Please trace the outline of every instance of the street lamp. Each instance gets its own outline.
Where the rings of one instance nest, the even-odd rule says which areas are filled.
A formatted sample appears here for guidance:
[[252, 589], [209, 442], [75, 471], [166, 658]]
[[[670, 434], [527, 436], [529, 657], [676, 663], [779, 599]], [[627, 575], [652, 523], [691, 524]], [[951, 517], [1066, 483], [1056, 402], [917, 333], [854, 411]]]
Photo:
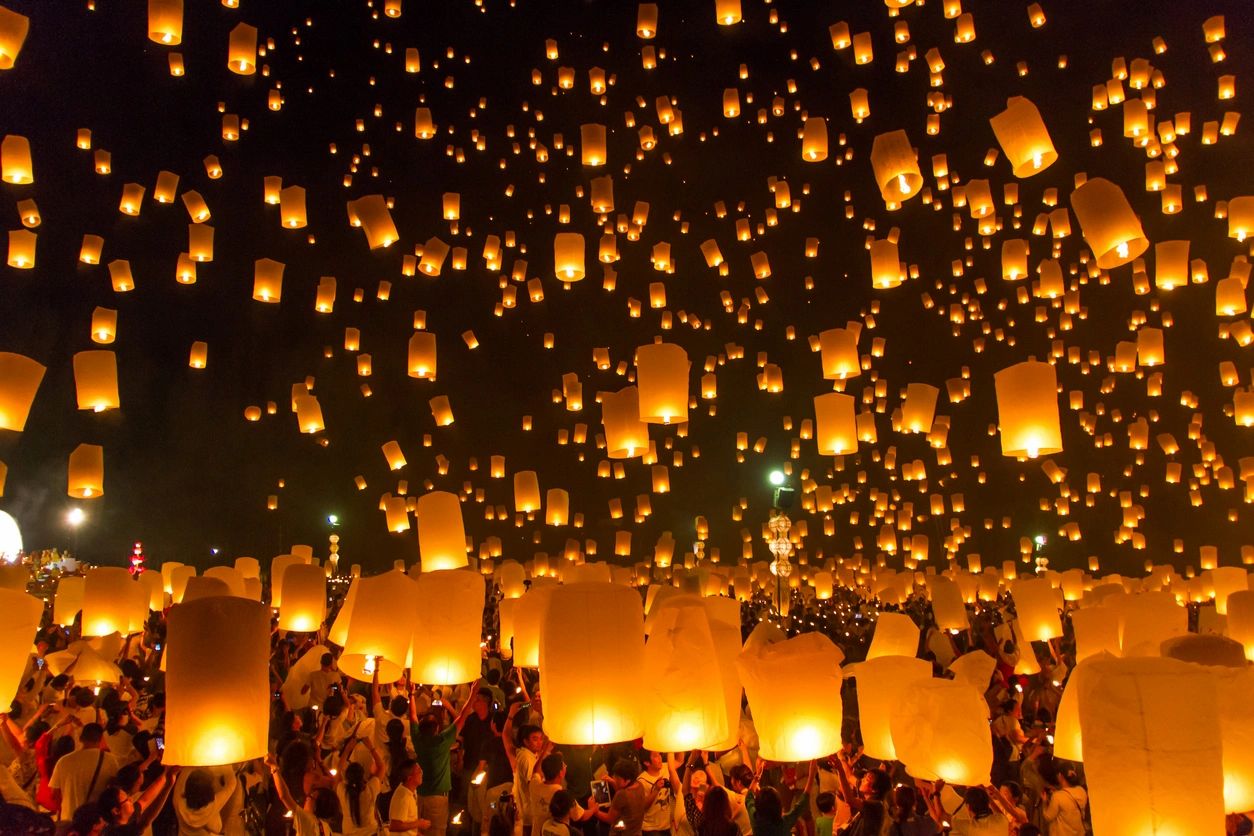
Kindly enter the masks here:
[[791, 528], [791, 521], [785, 510], [792, 506], [794, 491], [788, 484], [786, 474], [781, 470], [772, 470], [767, 479], [773, 487], [773, 507], [768, 525], [771, 536], [768, 547], [774, 559], [770, 565], [770, 570], [777, 578], [777, 603], [781, 616], [788, 615], [788, 603], [784, 598], [787, 580], [792, 571], [789, 558], [794, 548], [788, 536]]
[[66, 514], [65, 520], [70, 527], [73, 533], [73, 547], [75, 559], [78, 557], [79, 547], [79, 530], [81, 526], [86, 519], [86, 513], [81, 507], [73, 507]]

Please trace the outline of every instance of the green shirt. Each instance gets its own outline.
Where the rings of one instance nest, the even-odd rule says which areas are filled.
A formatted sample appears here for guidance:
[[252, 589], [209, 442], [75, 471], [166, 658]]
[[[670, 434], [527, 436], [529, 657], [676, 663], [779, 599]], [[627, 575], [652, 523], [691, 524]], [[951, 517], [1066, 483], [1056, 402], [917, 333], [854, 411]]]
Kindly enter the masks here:
[[413, 740], [417, 760], [423, 771], [423, 780], [417, 791], [418, 796], [432, 796], [446, 794], [451, 791], [451, 763], [450, 750], [457, 737], [457, 729], [455, 724], [451, 723], [439, 733], [429, 737], [419, 734], [417, 723], [411, 723], [411, 736]]

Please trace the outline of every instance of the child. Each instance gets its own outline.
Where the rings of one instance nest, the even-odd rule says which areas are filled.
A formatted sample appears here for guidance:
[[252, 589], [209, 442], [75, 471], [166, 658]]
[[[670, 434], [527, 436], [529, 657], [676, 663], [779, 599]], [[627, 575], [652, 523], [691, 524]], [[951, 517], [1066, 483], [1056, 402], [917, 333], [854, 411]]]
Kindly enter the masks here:
[[820, 815], [815, 818], [817, 836], [833, 836], [834, 813], [836, 806], [835, 794], [829, 792], [823, 792], [816, 797], [816, 805]]

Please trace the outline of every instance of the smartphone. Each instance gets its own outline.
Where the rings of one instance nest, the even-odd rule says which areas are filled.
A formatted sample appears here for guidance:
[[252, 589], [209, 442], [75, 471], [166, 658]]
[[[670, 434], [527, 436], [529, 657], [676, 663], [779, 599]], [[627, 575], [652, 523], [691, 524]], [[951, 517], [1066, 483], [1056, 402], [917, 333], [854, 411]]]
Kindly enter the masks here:
[[165, 747], [164, 741], [164, 737], [160, 736], [155, 738], [156, 745], [158, 749], [163, 751]]
[[531, 701], [527, 701], [520, 704], [520, 710], [529, 710], [531, 706]]
[[433, 699], [431, 705], [434, 707], [438, 707], [443, 705], [443, 700], [436, 698], [438, 699]]

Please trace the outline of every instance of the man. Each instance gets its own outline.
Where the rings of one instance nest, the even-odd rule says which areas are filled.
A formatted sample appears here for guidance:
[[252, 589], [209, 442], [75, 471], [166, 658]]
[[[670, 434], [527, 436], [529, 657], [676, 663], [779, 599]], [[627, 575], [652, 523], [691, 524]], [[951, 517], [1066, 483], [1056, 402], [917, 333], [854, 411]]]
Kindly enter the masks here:
[[388, 829], [389, 833], [427, 833], [432, 823], [421, 817], [416, 792], [423, 783], [423, 772], [421, 766], [414, 760], [405, 760], [399, 768], [400, 783], [394, 789], [389, 806], [389, 818]]
[[[472, 792], [487, 788], [485, 775], [476, 786], [474, 777], [484, 771], [486, 766], [481, 756], [487, 742], [493, 736], [492, 721], [492, 695], [490, 690], [481, 686], [470, 699], [470, 714], [466, 718], [459, 734], [463, 756], [461, 789], [467, 793], [467, 801]], [[475, 811], [476, 807], [468, 803], [468, 809]]]
[[472, 819], [478, 829], [471, 831], [487, 836], [495, 805], [504, 793], [512, 791], [512, 768], [503, 743], [502, 734], [505, 718], [504, 712], [497, 712], [491, 719], [491, 737], [486, 740], [480, 753], [475, 756], [485, 777], [477, 784], [471, 782], [468, 804]]
[[543, 758], [540, 763], [539, 774], [532, 776], [528, 795], [531, 812], [530, 826], [533, 836], [540, 834], [544, 825], [550, 818], [549, 806], [554, 794], [564, 788], [566, 767], [562, 754], [552, 753]]
[[639, 765], [631, 758], [621, 758], [615, 764], [608, 777], [615, 791], [607, 810], [596, 809], [595, 815], [602, 821], [607, 823], [622, 836], [642, 836], [645, 814], [656, 800], [660, 787], [655, 783], [652, 790], [646, 790], [638, 779]]
[[549, 744], [540, 728], [532, 725], [523, 725], [519, 731], [517, 745], [515, 745], [513, 730], [515, 717], [523, 704], [515, 702], [510, 708], [502, 737], [507, 756], [513, 770], [513, 791], [517, 814], [523, 825], [523, 836], [532, 836], [530, 828], [531, 812], [529, 800], [530, 781], [533, 774], [537, 771], [540, 759], [548, 753]]
[[342, 689], [342, 674], [335, 669], [335, 660], [332, 653], [323, 653], [320, 659], [320, 669], [310, 673], [301, 693], [309, 696], [310, 704], [316, 707], [320, 707], [324, 705], [333, 688]]
[[80, 748], [58, 760], [51, 775], [49, 785], [54, 791], [54, 795], [59, 801], [60, 816], [61, 821], [70, 821], [81, 805], [95, 800], [121, 767], [112, 754], [107, 751], [104, 742], [104, 731], [101, 725], [95, 722], [84, 725], [80, 735]]
[[449, 795], [452, 786], [451, 749], [468, 716], [473, 700], [466, 700], [460, 713], [442, 730], [439, 725], [447, 709], [445, 705], [436, 706], [419, 721], [416, 717], [416, 707], [412, 701], [409, 706], [411, 734], [417, 760], [427, 778], [418, 789], [419, 814], [430, 822], [428, 833], [432, 836], [445, 836], [449, 817]]
[[669, 780], [664, 772], [665, 764], [662, 753], [654, 751], [645, 751], [645, 769], [637, 776], [637, 780], [649, 793], [654, 793], [656, 788], [654, 803], [647, 809], [642, 826], [644, 836], [670, 836], [672, 819], [672, 796]]

